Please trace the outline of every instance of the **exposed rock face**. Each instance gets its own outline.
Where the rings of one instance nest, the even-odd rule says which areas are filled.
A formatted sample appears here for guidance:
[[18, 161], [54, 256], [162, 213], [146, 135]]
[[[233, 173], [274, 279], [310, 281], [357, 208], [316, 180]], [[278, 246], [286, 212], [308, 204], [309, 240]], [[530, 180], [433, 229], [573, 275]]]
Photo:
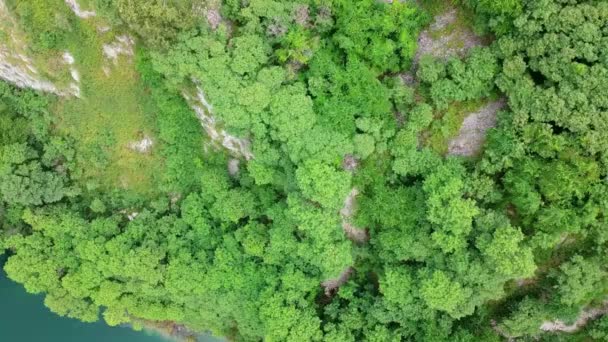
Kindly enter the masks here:
[[114, 67], [118, 66], [119, 56], [125, 56], [131, 59], [134, 55], [134, 50], [135, 40], [131, 36], [125, 35], [120, 35], [115, 38], [114, 42], [108, 44], [104, 44], [102, 49], [103, 54], [107, 61], [111, 62], [111, 64], [105, 62], [102, 68], [106, 76], [110, 76], [112, 70], [111, 65], [115, 66]]
[[354, 272], [354, 270], [352, 267], [348, 267], [336, 278], [326, 280], [321, 283], [321, 285], [324, 289], [325, 295], [329, 297], [340, 287], [346, 283]]
[[120, 35], [122, 36], [117, 36], [115, 41], [109, 44], [105, 44], [103, 47], [103, 54], [107, 59], [112, 61], [115, 66], [118, 62], [118, 57], [121, 55], [129, 56], [129, 57], [134, 55], [133, 47], [135, 43], [134, 39], [127, 35]]
[[342, 218], [342, 227], [348, 238], [353, 241], [359, 243], [364, 243], [369, 240], [369, 236], [367, 230], [358, 228], [351, 224], [350, 221], [355, 212], [356, 206], [356, 198], [360, 192], [354, 187], [346, 198], [344, 202], [343, 208], [339, 211]]
[[129, 221], [133, 221], [139, 214], [139, 212], [135, 211], [129, 211], [125, 209], [121, 210], [120, 209], [119, 213], [125, 215], [126, 217]]
[[214, 8], [215, 9], [208, 9], [206, 12], [206, 17], [209, 24], [212, 29], [215, 30], [217, 29], [222, 21], [222, 18], [220, 13], [219, 10]]
[[81, 97], [80, 86], [80, 74], [74, 65], [75, 61], [74, 57], [70, 53], [66, 51], [62, 56], [65, 63], [69, 66], [70, 70], [70, 74], [72, 78], [73, 82], [70, 83], [70, 88], [76, 97]]
[[240, 160], [238, 159], [233, 158], [228, 161], [227, 169], [228, 168], [229, 175], [233, 177], [234, 177], [239, 173], [240, 165]]
[[250, 148], [250, 142], [246, 139], [236, 137], [231, 135], [223, 129], [219, 128], [217, 120], [213, 115], [213, 107], [206, 99], [203, 90], [197, 85], [197, 93], [195, 97], [189, 95], [185, 92], [183, 95], [194, 110], [202, 126], [212, 141], [219, 144], [225, 148], [235, 156], [238, 157], [242, 157], [249, 160], [254, 158]]
[[151, 149], [154, 144], [153, 140], [149, 137], [148, 136], [144, 136], [144, 138], [139, 141], [132, 142], [129, 144], [129, 148], [134, 151], [141, 153], [146, 153], [150, 152]]
[[65, 0], [65, 2], [71, 9], [75, 14], [77, 16], [80, 18], [85, 19], [96, 16], [96, 13], [93, 11], [89, 11], [81, 9], [80, 5], [78, 4], [77, 0]]
[[139, 214], [138, 212], [132, 212], [127, 214], [127, 217], [129, 221], [133, 221]]
[[[25, 55], [19, 55], [15, 56], [10, 54], [10, 52], [4, 49], [0, 48], [0, 78], [1, 78], [21, 88], [28, 88], [58, 94], [63, 94], [60, 90], [56, 88], [52, 82], [38, 78], [38, 72], [32, 65], [30, 60]], [[18, 63], [16, 63], [10, 61], [18, 58]]]
[[444, 59], [454, 56], [462, 56], [473, 47], [483, 45], [485, 43], [483, 38], [476, 35], [469, 29], [464, 27], [456, 27], [452, 30], [447, 30], [451, 24], [455, 24], [458, 19], [458, 10], [455, 8], [449, 8], [446, 12], [435, 17], [435, 21], [431, 24], [429, 28], [421, 32], [418, 39], [418, 49], [414, 58], [414, 64], [417, 64], [421, 57], [425, 55], [430, 55], [437, 58]]
[[353, 155], [351, 154], [347, 154], [344, 158], [342, 164], [343, 169], [346, 171], [353, 172], [357, 169], [359, 164], [359, 160]]
[[502, 99], [489, 103], [477, 111], [466, 117], [461, 127], [459, 135], [448, 143], [448, 155], [471, 156], [476, 155], [481, 149], [483, 145], [487, 131], [491, 128], [496, 126], [497, 120], [497, 112], [506, 106], [506, 101], [503, 97]]
[[60, 87], [44, 77], [40, 75], [31, 58], [27, 56], [27, 47], [24, 34], [19, 31], [19, 27], [16, 21], [11, 15], [4, 1], [0, 0], [0, 31], [4, 32], [7, 37], [5, 41], [0, 42], [0, 78], [1, 78], [21, 88], [29, 88], [37, 90], [56, 94], [62, 96], [80, 96], [80, 89], [78, 84], [80, 76], [77, 70], [72, 66], [74, 62], [73, 57], [66, 52], [63, 56], [64, 63], [70, 67], [70, 71], [73, 81], [66, 87]]
[[102, 25], [97, 27], [97, 31], [99, 34], [103, 34], [109, 32], [111, 29], [111, 27], [106, 25]]

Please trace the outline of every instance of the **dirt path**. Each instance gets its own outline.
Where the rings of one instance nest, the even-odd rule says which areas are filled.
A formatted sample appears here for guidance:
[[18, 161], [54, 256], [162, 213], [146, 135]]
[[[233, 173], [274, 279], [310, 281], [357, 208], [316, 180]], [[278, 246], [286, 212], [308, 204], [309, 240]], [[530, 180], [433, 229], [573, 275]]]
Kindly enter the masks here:
[[589, 321], [593, 320], [602, 316], [608, 314], [608, 300], [604, 301], [602, 306], [598, 308], [592, 308], [586, 309], [581, 312], [579, 316], [574, 323], [568, 325], [564, 322], [558, 319], [553, 321], [546, 321], [541, 325], [540, 330], [547, 332], [561, 332], [572, 333], [577, 331], [581, 328], [585, 326]]
[[[350, 240], [356, 243], [362, 244], [369, 241], [369, 235], [366, 229], [357, 228], [352, 224], [350, 222], [356, 210], [356, 198], [360, 192], [355, 188], [353, 188], [346, 198], [343, 207], [340, 211], [343, 231]], [[329, 279], [322, 282], [321, 285], [325, 290], [325, 295], [329, 297], [335, 293], [339, 287], [345, 284], [350, 278], [355, 271], [353, 267], [349, 266], [336, 278]]]
[[344, 202], [343, 208], [339, 211], [342, 218], [342, 227], [348, 238], [354, 242], [359, 243], [365, 243], [369, 240], [369, 236], [367, 230], [355, 227], [350, 221], [355, 212], [356, 208], [356, 198], [359, 194], [359, 190], [354, 187], [346, 198]]

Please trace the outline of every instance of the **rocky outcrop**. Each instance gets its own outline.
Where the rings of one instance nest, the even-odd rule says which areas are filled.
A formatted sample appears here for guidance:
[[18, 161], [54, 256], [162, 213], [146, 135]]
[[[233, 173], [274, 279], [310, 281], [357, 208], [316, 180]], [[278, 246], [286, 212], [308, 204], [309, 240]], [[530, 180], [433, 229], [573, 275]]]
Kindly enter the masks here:
[[360, 243], [364, 243], [369, 240], [369, 236], [367, 230], [355, 227], [351, 222], [352, 217], [354, 214], [356, 207], [356, 197], [360, 194], [357, 188], [353, 188], [346, 198], [340, 213], [342, 220], [342, 226], [343, 230], [349, 239], [354, 242]]
[[454, 56], [463, 56], [467, 51], [476, 46], [484, 45], [486, 43], [483, 38], [473, 33], [471, 29], [458, 23], [458, 9], [454, 8], [449, 8], [443, 13], [436, 16], [433, 23], [425, 30], [420, 33], [418, 40], [418, 49], [414, 58], [414, 64], [417, 64], [421, 57], [425, 55], [430, 55], [437, 58], [444, 59]]
[[106, 76], [110, 76], [111, 72], [111, 66], [118, 67], [119, 57], [122, 56], [126, 57], [130, 59], [134, 56], [134, 52], [135, 40], [131, 36], [127, 35], [121, 35], [116, 37], [112, 43], [106, 44], [103, 45], [102, 52], [107, 62], [102, 67], [103, 70]]
[[237, 176], [240, 170], [240, 160], [235, 158], [232, 158], [228, 161], [227, 166], [228, 172], [230, 176], [235, 177]]
[[62, 55], [64, 63], [69, 66], [70, 74], [72, 78], [72, 82], [70, 83], [69, 88], [74, 96], [81, 97], [80, 84], [80, 74], [74, 65], [75, 61], [74, 57], [70, 53], [66, 51]]
[[149, 153], [151, 149], [154, 144], [154, 142], [150, 137], [146, 136], [144, 136], [141, 140], [137, 141], [131, 142], [128, 147], [132, 150], [136, 152], [143, 153]]
[[1, 78], [21, 88], [29, 88], [46, 92], [54, 93], [59, 95], [63, 93], [51, 82], [43, 79], [39, 77], [36, 68], [34, 68], [29, 59], [24, 55], [12, 55], [10, 51], [0, 47], [0, 78]]
[[90, 11], [84, 10], [82, 9], [77, 1], [78, 0], [65, 0], [65, 3], [69, 6], [76, 16], [77, 16], [82, 19], [85, 19], [90, 18], [96, 16], [96, 14], [94, 11]]
[[460, 130], [459, 135], [448, 143], [448, 155], [473, 156], [477, 154], [481, 149], [485, 140], [486, 134], [489, 129], [495, 127], [497, 122], [497, 112], [506, 106], [506, 101], [503, 97], [502, 99], [488, 103], [477, 111], [467, 116], [464, 120]]
[[324, 289], [324, 292], [327, 297], [331, 297], [338, 289], [348, 281], [354, 272], [354, 267], [348, 267], [336, 278], [329, 279], [322, 282], [321, 285]]
[[130, 57], [134, 55], [134, 51], [133, 48], [135, 44], [134, 39], [128, 35], [121, 35], [116, 37], [115, 41], [109, 44], [105, 44], [103, 47], [103, 54], [105, 58], [111, 61], [115, 66], [118, 62], [118, 56], [122, 55]]
[[254, 157], [251, 151], [249, 140], [237, 137], [231, 135], [223, 129], [220, 128], [217, 120], [213, 115], [213, 107], [206, 99], [203, 91], [200, 86], [196, 86], [197, 91], [195, 96], [190, 95], [185, 91], [183, 95], [194, 110], [203, 128], [211, 140], [211, 141], [220, 145], [227, 150], [233, 155], [237, 157], [242, 157], [248, 160], [253, 159]]
[[69, 70], [72, 80], [67, 86], [59, 86], [54, 83], [42, 75], [36, 67], [32, 59], [27, 54], [27, 43], [24, 35], [19, 29], [18, 24], [9, 11], [4, 0], [0, 0], [0, 29], [5, 35], [6, 39], [0, 42], [0, 78], [5, 80], [21, 88], [29, 88], [37, 90], [56, 94], [62, 96], [75, 96], [80, 97], [80, 88], [79, 86], [80, 76], [74, 65], [74, 59], [69, 52], [65, 52], [62, 57], [63, 62]]

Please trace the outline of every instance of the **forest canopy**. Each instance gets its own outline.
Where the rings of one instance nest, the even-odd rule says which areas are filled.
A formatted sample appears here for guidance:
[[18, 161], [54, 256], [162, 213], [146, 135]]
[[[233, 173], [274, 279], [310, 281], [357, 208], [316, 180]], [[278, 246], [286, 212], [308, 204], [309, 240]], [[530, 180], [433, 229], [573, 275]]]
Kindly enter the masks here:
[[608, 338], [608, 192], [608, 2], [595, 0], [425, 0], [421, 1], [335, 0], [90, 0], [73, 7], [74, 1], [2, 0], [0, 9], [16, 20], [38, 67], [57, 64], [39, 77], [58, 75], [60, 55], [71, 69], [62, 78], [80, 86], [78, 96], [55, 95], [0, 82], [0, 252], [8, 256], [3, 270], [30, 293], [44, 294], [46, 307], [58, 314], [91, 323], [103, 318], [109, 325], [178, 326], [192, 333], [208, 332], [232, 341], [494, 341], [506, 340], [585, 341]]

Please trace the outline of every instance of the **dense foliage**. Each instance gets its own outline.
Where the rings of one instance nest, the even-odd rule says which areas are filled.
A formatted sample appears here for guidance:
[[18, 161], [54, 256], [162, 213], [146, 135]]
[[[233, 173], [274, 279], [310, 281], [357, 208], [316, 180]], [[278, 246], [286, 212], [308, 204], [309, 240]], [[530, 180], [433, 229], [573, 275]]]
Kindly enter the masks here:
[[[0, 242], [9, 257], [4, 267], [10, 278], [23, 284], [29, 292], [46, 294], [45, 303], [53, 312], [88, 322], [103, 317], [110, 325], [171, 322], [239, 341], [490, 341], [519, 337], [550, 340], [607, 338], [608, 320], [602, 317], [572, 335], [544, 332], [540, 327], [559, 319], [568, 325], [590, 310], [606, 310], [608, 221], [608, 3], [603, 1], [519, 0], [458, 2], [478, 15], [476, 22], [496, 39], [489, 45], [471, 49], [464, 57], [436, 58], [416, 55], [418, 34], [433, 21], [427, 10], [411, 2], [364, 0], [253, 0], [197, 1], [99, 0], [89, 2], [112, 23], [140, 38], [134, 62], [162, 147], [163, 172], [153, 191], [142, 193], [88, 186], [78, 156], [78, 140], [57, 130], [57, 99], [0, 83]], [[448, 153], [448, 142], [457, 135], [468, 108], [476, 108], [505, 97], [496, 127], [489, 130], [482, 151], [467, 158]], [[211, 104], [212, 114], [222, 129], [251, 142], [251, 158], [224, 151], [205, 139], [189, 102], [195, 92]], [[53, 11], [32, 11], [41, 1], [23, 1], [17, 8], [25, 23], [41, 23], [34, 33], [46, 50], [58, 49], [57, 43], [44, 43], [55, 28], [43, 30]], [[70, 21], [56, 35], [69, 38]]]

